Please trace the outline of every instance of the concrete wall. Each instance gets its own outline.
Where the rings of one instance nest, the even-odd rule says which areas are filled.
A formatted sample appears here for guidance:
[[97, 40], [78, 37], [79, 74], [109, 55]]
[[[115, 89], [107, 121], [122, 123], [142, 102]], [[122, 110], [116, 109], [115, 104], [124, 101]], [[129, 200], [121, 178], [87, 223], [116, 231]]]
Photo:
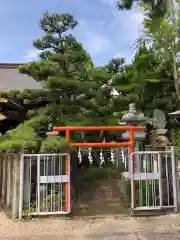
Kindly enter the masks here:
[[8, 214], [9, 215], [14, 219], [16, 219], [19, 211], [19, 200], [20, 180], [20, 156], [19, 154], [11, 153], [1, 153], [0, 156], [0, 201], [1, 205]]

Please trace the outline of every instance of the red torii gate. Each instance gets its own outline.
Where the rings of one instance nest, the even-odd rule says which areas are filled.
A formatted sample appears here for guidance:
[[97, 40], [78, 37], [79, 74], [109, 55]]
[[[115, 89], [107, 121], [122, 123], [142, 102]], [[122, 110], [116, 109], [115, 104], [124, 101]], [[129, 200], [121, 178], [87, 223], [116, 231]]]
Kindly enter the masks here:
[[[110, 142], [90, 143], [71, 143], [72, 148], [73, 147], [79, 147], [83, 148], [84, 147], [88, 148], [93, 147], [103, 147], [107, 148], [124, 147], [129, 147], [130, 149], [130, 153], [131, 155], [134, 151], [134, 133], [137, 131], [143, 131], [145, 127], [141, 126], [76, 126], [64, 126], [66, 127], [56, 126], [58, 127], [53, 127], [53, 131], [60, 132], [65, 131], [66, 133], [66, 141], [69, 142], [71, 141], [70, 133], [76, 131], [129, 131], [130, 134], [129, 141], [125, 142]], [[70, 193], [69, 188], [70, 190], [69, 182], [66, 183], [65, 192], [65, 205], [67, 212], [70, 212]], [[66, 161], [66, 175], [69, 176], [69, 154], [67, 150]], [[135, 193], [135, 185], [134, 188], [134, 199], [136, 198]], [[134, 167], [134, 162], [132, 157], [132, 163]], [[134, 203], [135, 205], [135, 200]]]

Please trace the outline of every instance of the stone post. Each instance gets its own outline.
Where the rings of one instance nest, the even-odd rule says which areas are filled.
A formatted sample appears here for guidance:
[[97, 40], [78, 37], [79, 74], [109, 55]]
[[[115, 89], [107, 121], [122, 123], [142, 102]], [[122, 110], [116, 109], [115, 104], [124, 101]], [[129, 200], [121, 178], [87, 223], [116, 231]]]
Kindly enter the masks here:
[[19, 199], [20, 191], [20, 154], [12, 154], [14, 155], [13, 162], [14, 163], [13, 170], [13, 193], [12, 210], [12, 215], [13, 219], [16, 219], [19, 212], [19, 203], [20, 197]]
[[5, 208], [5, 202], [6, 188], [6, 175], [7, 171], [6, 166], [7, 168], [6, 163], [7, 156], [6, 152], [3, 156], [2, 163], [2, 170], [3, 168], [2, 175], [2, 191], [1, 202]]
[[1, 201], [2, 193], [2, 188], [3, 174], [3, 160], [4, 154], [2, 153], [0, 153], [0, 199]]
[[11, 165], [13, 160], [10, 154], [9, 156], [8, 154], [7, 159], [7, 187], [6, 202], [7, 208], [11, 207], [10, 206], [11, 190], [11, 176], [12, 178]]

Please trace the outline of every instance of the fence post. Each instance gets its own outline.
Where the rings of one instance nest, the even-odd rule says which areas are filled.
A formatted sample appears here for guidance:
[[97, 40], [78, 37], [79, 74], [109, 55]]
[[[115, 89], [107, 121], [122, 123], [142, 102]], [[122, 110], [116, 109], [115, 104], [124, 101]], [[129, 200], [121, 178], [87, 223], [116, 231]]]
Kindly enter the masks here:
[[69, 194], [68, 192], [69, 196], [68, 202], [69, 208], [68, 210], [70, 214], [71, 210], [71, 163], [70, 154], [68, 154], [69, 161], [68, 162], [68, 168], [69, 182]]
[[11, 155], [10, 154], [7, 158], [7, 187], [6, 202], [7, 208], [11, 207], [10, 206], [11, 192], [12, 185], [11, 187], [12, 180], [11, 179], [12, 177], [11, 166], [13, 159]]
[[15, 220], [17, 217], [17, 213], [19, 216], [19, 199], [20, 195], [19, 197], [20, 191], [19, 193], [20, 187], [20, 154], [14, 154], [15, 158], [13, 160], [14, 164], [13, 173], [13, 198], [12, 211], [12, 215]]
[[159, 203], [161, 210], [163, 206], [163, 199], [162, 184], [162, 159], [160, 153], [158, 153], [158, 163], [159, 177]]
[[1, 204], [5, 205], [4, 204], [4, 200], [5, 190], [5, 164], [6, 160], [5, 162], [6, 158], [5, 160], [6, 154], [7, 153], [3, 154], [2, 165], [2, 182], [1, 187], [2, 185], [1, 199]]
[[0, 203], [2, 199], [1, 200], [2, 196], [2, 189], [3, 175], [3, 163], [4, 153], [0, 153]]
[[24, 179], [24, 156], [21, 152], [20, 157], [20, 174], [19, 189], [19, 214], [18, 218], [20, 219], [22, 218], [23, 204], [23, 195]]
[[135, 202], [136, 198], [135, 197], [135, 192], [133, 191], [135, 191], [134, 176], [134, 170], [133, 161], [132, 161], [134, 153], [131, 153], [130, 156], [130, 169], [131, 183], [131, 209], [134, 210], [135, 208]]
[[174, 211], [177, 212], [178, 210], [178, 206], [177, 191], [177, 186], [176, 171], [176, 164], [175, 153], [175, 149], [173, 145], [171, 148], [171, 152], [172, 166], [172, 170], [173, 186], [173, 191], [174, 207]]
[[[36, 195], [37, 201], [37, 213], [40, 214], [40, 203], [41, 199], [40, 194], [40, 154], [38, 154], [37, 157], [37, 197]], [[48, 176], [48, 171], [47, 174]]]

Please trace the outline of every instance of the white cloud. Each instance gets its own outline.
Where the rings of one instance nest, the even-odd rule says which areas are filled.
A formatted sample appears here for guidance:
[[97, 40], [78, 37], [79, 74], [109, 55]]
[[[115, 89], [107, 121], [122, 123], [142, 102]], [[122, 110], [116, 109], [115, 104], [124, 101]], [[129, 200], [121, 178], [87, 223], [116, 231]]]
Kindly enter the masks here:
[[127, 39], [132, 42], [133, 41], [137, 39], [140, 35], [142, 28], [143, 13], [142, 12], [140, 8], [134, 8], [130, 11], [123, 11], [123, 12], [112, 10], [113, 18], [112, 27], [117, 29], [117, 33], [119, 31], [120, 38], [121, 37], [123, 37]]
[[117, 2], [117, 0], [102, 0], [100, 1], [104, 4], [106, 4], [112, 7], [116, 6]]
[[111, 27], [112, 31], [114, 31], [116, 35], [116, 48], [118, 52], [117, 51], [116, 57], [123, 57], [125, 58], [127, 63], [131, 62], [135, 52], [135, 43], [137, 39], [141, 36], [141, 33], [143, 29], [142, 20], [143, 22], [143, 9], [138, 6], [139, 5], [134, 5], [134, 6], [131, 10], [123, 11], [118, 10], [116, 6], [117, 0], [99, 0], [104, 4], [105, 4], [109, 7], [109, 11], [111, 11], [113, 18], [112, 22], [111, 23]]
[[143, 28], [142, 22], [143, 18], [143, 14], [142, 10], [138, 7], [134, 7], [132, 10], [128, 11], [119, 12], [119, 11], [112, 10], [113, 16], [112, 29], [116, 29], [117, 38], [121, 44], [118, 51], [118, 56], [123, 57], [126, 59], [126, 63], [131, 63], [133, 58], [136, 51], [136, 41], [141, 35]]
[[128, 52], [124, 51], [122, 51], [116, 54], [115, 55], [113, 58], [124, 58], [127, 64], [128, 64], [132, 63], [132, 59], [134, 55], [134, 51], [128, 51], [130, 52], [126, 51]]
[[35, 49], [31, 49], [26, 51], [24, 56], [23, 59], [27, 61], [35, 61], [39, 59], [39, 54], [42, 52], [39, 50]]
[[[96, 57], [97, 56], [101, 53], [106, 53], [110, 51], [112, 46], [110, 45], [112, 45], [109, 37], [103, 34], [100, 34], [94, 26], [89, 24], [86, 20], [82, 20], [82, 19], [78, 21], [79, 23], [75, 30], [74, 29], [73, 33], [77, 39], [78, 40], [82, 43], [85, 49], [89, 52], [92, 57]], [[28, 62], [29, 61], [35, 61], [39, 59], [39, 55], [41, 52], [41, 51], [34, 49], [30, 49], [26, 51], [23, 57], [23, 60]], [[102, 27], [105, 23], [106, 22], [102, 20], [97, 23]]]
[[90, 32], [86, 32], [86, 36], [84, 40], [83, 39], [84, 43], [85, 47], [86, 47], [87, 51], [94, 55], [99, 53], [103, 51], [103, 52], [107, 52], [110, 48], [111, 47], [110, 40], [107, 38], [97, 34], [95, 35], [93, 32], [89, 31]]
[[80, 20], [79, 23], [78, 27], [74, 31], [77, 38], [83, 44], [85, 48], [90, 54], [95, 55], [102, 52], [108, 52], [111, 48], [111, 42], [109, 38], [107, 36], [99, 34], [96, 30], [92, 29], [89, 25], [85, 20]]
[[97, 22], [100, 24], [103, 25], [107, 22], [105, 20], [101, 20]]
[[[84, 47], [90, 54], [95, 61], [98, 57], [98, 61], [103, 63], [108, 61], [108, 58], [111, 58], [113, 55], [117, 57], [124, 57], [128, 63], [130, 63], [134, 54], [135, 50], [134, 46], [136, 39], [140, 36], [142, 28], [143, 12], [139, 7], [135, 7], [129, 11], [119, 11], [116, 7], [116, 0], [100, 0], [102, 4], [106, 4], [108, 13], [111, 17], [111, 20], [106, 20], [106, 14], [96, 22], [92, 20], [90, 21], [83, 19], [78, 20], [79, 24], [73, 31], [73, 33], [77, 39], [82, 43]], [[25, 53], [24, 60], [29, 61], [37, 60], [40, 52], [34, 49], [30, 49]]]
[[134, 5], [134, 6], [131, 10], [123, 11], [118, 10], [116, 7], [117, 0], [101, 0], [101, 2], [112, 7], [111, 10], [111, 11], [113, 15], [113, 19], [112, 26], [118, 30], [118, 28], [121, 35], [122, 35], [123, 32], [124, 36], [132, 39], [136, 39], [139, 35], [142, 29], [143, 11], [138, 5]]

